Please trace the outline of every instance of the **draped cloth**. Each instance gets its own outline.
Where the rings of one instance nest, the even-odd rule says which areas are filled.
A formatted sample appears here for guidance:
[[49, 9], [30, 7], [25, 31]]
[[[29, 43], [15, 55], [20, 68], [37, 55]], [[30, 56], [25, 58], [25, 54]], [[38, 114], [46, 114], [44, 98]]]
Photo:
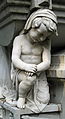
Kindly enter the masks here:
[[37, 78], [36, 82], [35, 83], [32, 87], [27, 97], [27, 102], [26, 107], [32, 111], [36, 113], [42, 112], [45, 107], [46, 107], [49, 102], [50, 99], [49, 88], [47, 81], [47, 79], [45, 73], [46, 72], [42, 72]]
[[24, 28], [23, 33], [27, 33], [25, 32], [29, 31], [30, 27], [31, 28], [33, 20], [38, 17], [42, 17], [51, 19], [51, 20], [57, 24], [57, 18], [53, 11], [52, 11], [48, 9], [40, 9], [35, 12], [31, 14], [26, 23]]

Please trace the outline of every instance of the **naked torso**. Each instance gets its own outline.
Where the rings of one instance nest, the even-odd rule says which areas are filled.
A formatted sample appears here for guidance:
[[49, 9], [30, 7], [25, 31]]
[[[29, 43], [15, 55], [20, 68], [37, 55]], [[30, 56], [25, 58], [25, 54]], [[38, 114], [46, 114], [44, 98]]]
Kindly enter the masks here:
[[[42, 60], [41, 56], [42, 54], [43, 49], [41, 44], [40, 43], [36, 43], [32, 44], [29, 40], [26, 39], [26, 36], [25, 39], [22, 35], [20, 40], [21, 50], [21, 60], [27, 63], [35, 64], [39, 64]], [[41, 45], [41, 46], [40, 47], [40, 45]]]

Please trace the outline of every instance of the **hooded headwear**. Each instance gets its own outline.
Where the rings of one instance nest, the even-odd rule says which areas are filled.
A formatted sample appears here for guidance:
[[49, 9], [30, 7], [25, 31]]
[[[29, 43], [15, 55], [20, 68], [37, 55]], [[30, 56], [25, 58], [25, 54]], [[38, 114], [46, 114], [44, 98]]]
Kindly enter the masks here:
[[40, 9], [35, 12], [31, 14], [26, 23], [24, 28], [23, 33], [27, 33], [26, 32], [30, 30], [28, 29], [30, 29], [32, 25], [32, 21], [36, 18], [39, 17], [43, 17], [51, 19], [53, 22], [57, 24], [57, 18], [55, 14], [53, 14], [55, 13], [48, 9]]

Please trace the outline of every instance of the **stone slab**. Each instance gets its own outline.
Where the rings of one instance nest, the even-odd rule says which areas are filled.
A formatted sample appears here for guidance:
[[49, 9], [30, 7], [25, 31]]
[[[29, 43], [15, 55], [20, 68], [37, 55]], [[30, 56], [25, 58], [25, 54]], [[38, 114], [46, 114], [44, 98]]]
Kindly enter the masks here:
[[47, 119], [49, 118], [40, 117], [36, 117], [26, 116], [22, 116], [22, 119]]
[[31, 5], [31, 0], [23, 0], [25, 1], [21, 0], [7, 0], [7, 3], [12, 4], [18, 4], [16, 5], [20, 4], [18, 5], [24, 5], [28, 6]]
[[6, 9], [7, 5], [15, 5], [19, 6], [17, 5], [21, 6], [23, 6], [21, 5], [29, 7], [31, 4], [31, 0], [24, 0], [26, 1], [20, 0], [3, 0], [0, 5], [0, 11], [2, 11], [5, 7]]
[[23, 7], [17, 6], [13, 7], [15, 6], [9, 6], [7, 7], [2, 11], [1, 10], [0, 17], [0, 22], [4, 20], [6, 18], [11, 15], [11, 13], [15, 15], [15, 14], [19, 15], [19, 14], [23, 15], [21, 14], [28, 14], [29, 10], [29, 9], [30, 8], [26, 7], [21, 6]]
[[[0, 106], [1, 106], [7, 110], [14, 114], [18, 114], [17, 113], [21, 115], [26, 114], [34, 114], [34, 112], [33, 112], [28, 109], [20, 109], [16, 107], [13, 107], [7, 103], [5, 102], [4, 104], [1, 100], [0, 102]], [[42, 113], [51, 112], [57, 112], [61, 111], [61, 104], [50, 104], [46, 106], [42, 112]]]

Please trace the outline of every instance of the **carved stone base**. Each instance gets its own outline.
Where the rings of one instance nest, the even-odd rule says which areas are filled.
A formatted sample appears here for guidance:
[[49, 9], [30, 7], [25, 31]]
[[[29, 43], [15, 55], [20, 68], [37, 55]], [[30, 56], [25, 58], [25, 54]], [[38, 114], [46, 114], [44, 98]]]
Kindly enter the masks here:
[[[32, 114], [30, 115], [34, 114], [36, 114], [28, 109], [18, 109], [17, 107], [13, 107], [6, 103], [7, 102], [3, 103], [1, 100], [0, 102], [0, 107], [1, 105], [4, 110], [3, 111], [3, 119], [5, 119], [6, 116], [6, 119], [10, 119], [8, 118], [8, 114], [9, 116], [13, 116], [14, 118], [15, 119], [20, 119], [22, 117], [26, 117], [22, 115], [28, 115]], [[61, 111], [61, 104], [51, 104], [47, 105], [43, 111], [41, 113], [45, 114], [46, 113], [50, 113], [57, 112]], [[28, 117], [24, 118], [22, 119], [32, 119], [30, 118], [26, 118]], [[48, 118], [44, 118], [44, 117], [43, 115], [43, 119], [50, 119]], [[40, 119], [42, 119], [41, 117]]]

